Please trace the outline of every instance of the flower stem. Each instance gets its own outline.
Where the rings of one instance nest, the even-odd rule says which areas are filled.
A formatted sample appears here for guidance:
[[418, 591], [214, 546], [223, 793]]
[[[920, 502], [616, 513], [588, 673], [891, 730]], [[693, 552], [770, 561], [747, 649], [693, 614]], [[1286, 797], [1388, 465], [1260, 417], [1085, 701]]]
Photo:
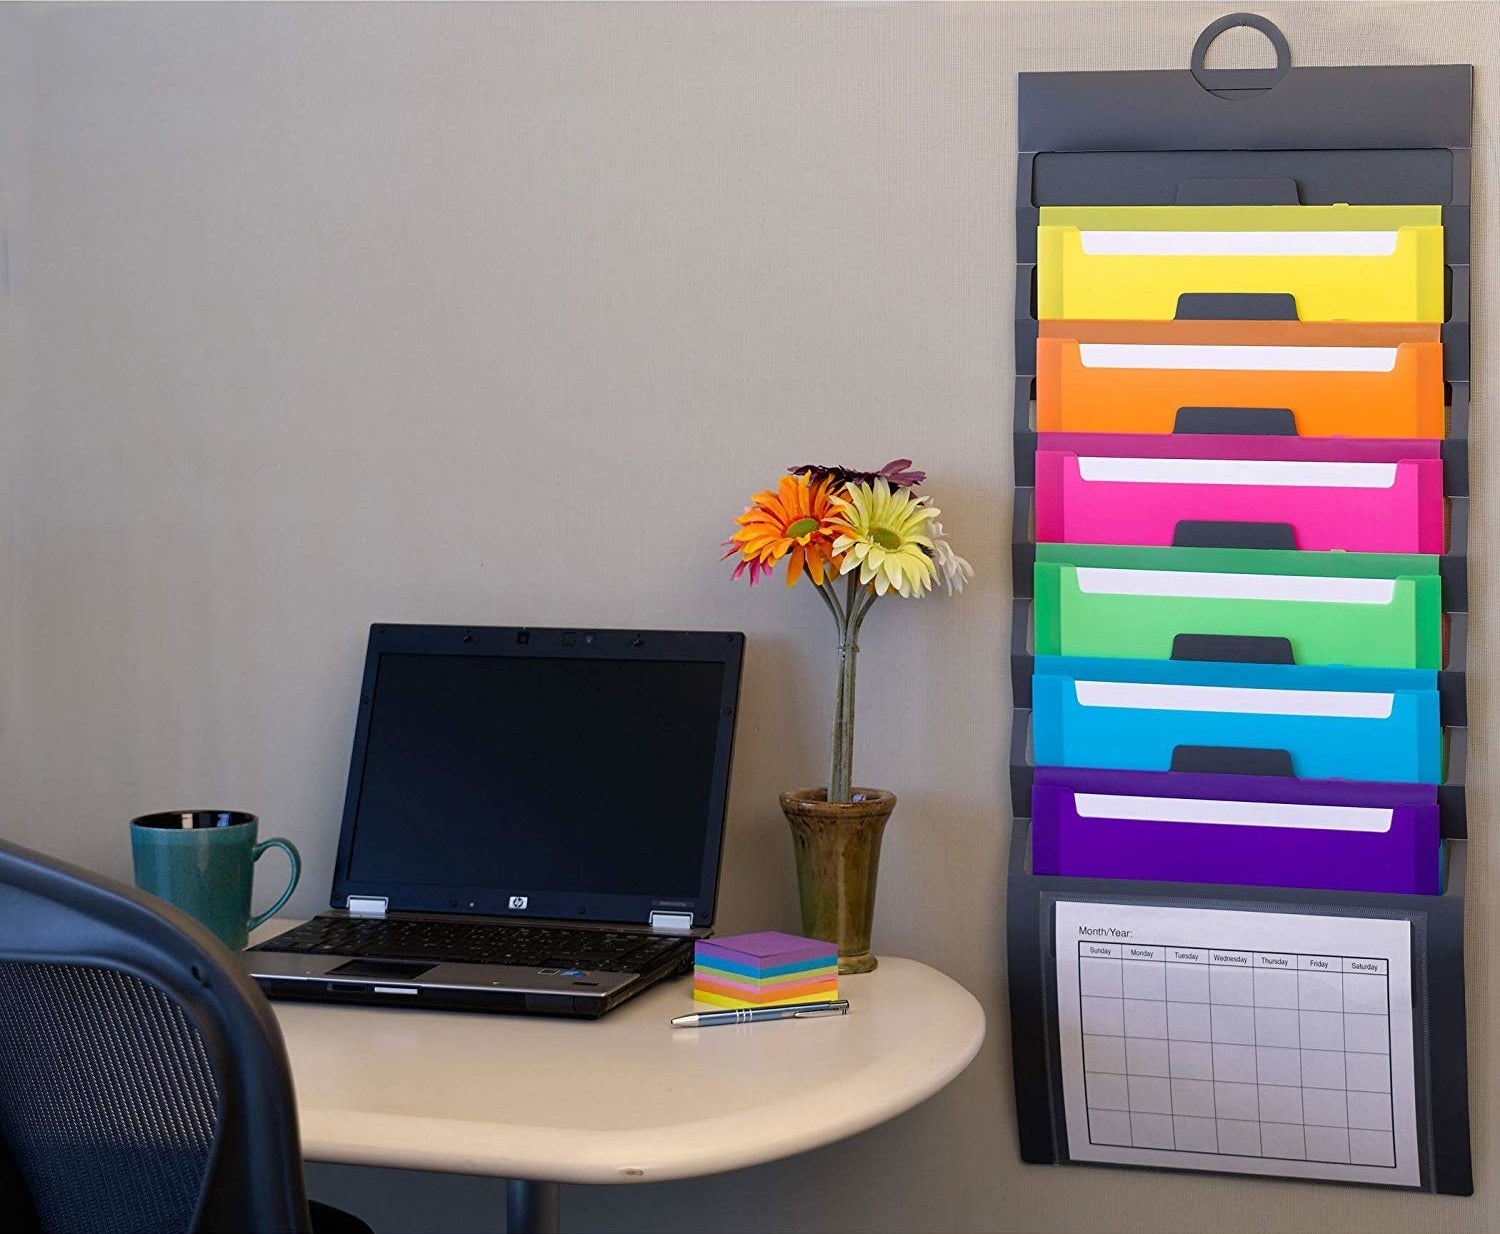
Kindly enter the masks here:
[[843, 724], [843, 740], [840, 752], [839, 801], [851, 801], [853, 794], [853, 776], [852, 772], [856, 676], [858, 647], [855, 634], [851, 631], [847, 636], [841, 656]]
[[837, 795], [844, 740], [844, 694], [845, 684], [842, 649], [844, 645], [848, 614], [840, 604], [832, 580], [828, 579], [817, 587], [834, 619], [840, 648], [840, 657], [836, 680], [836, 690], [830, 746], [830, 766], [828, 782], [828, 801], [844, 800]]
[[874, 588], [859, 584], [857, 571], [850, 571], [842, 603], [831, 577], [817, 588], [834, 620], [838, 635], [838, 652], [837, 683], [832, 728], [827, 800], [831, 802], [850, 802], [853, 794], [853, 756], [855, 721], [855, 692], [857, 672], [858, 634], [864, 618], [878, 597]]
[[848, 608], [847, 634], [846, 639], [848, 650], [846, 661], [847, 671], [844, 702], [845, 710], [845, 741], [843, 777], [846, 788], [852, 796], [853, 788], [852, 760], [854, 743], [855, 693], [858, 645], [858, 636], [865, 617], [878, 598], [878, 592], [872, 587], [866, 587], [858, 597], [851, 596]]
[[845, 616], [838, 601], [837, 595], [830, 580], [825, 580], [824, 584], [816, 584], [817, 591], [832, 615], [837, 627], [842, 631]]
[[828, 784], [827, 801], [840, 801], [847, 800], [847, 795], [840, 796], [840, 783], [844, 737], [844, 715], [845, 677], [841, 650], [838, 671], [831, 741], [830, 766]]
[[847, 802], [852, 799], [852, 761], [854, 734], [854, 699], [858, 647], [854, 635], [854, 616], [860, 592], [857, 571], [851, 571], [847, 577], [846, 592], [842, 609], [844, 617], [839, 629], [838, 711], [835, 722], [835, 736], [829, 790], [829, 801]]

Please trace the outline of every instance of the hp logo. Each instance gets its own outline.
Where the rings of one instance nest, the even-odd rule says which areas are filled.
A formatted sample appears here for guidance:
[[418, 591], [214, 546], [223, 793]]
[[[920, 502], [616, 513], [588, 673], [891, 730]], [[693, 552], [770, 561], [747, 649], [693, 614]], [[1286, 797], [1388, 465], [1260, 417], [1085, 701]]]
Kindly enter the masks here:
[[509, 907], [512, 909], [526, 909], [528, 905], [528, 897], [524, 896], [511, 896], [509, 899]]

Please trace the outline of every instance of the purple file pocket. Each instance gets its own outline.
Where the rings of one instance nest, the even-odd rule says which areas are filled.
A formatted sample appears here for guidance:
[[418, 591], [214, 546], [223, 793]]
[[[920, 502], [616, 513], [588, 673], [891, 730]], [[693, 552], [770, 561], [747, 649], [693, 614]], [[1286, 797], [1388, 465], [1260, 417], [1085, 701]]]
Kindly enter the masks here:
[[1032, 789], [1034, 874], [1435, 895], [1441, 892], [1439, 820], [1435, 786], [1344, 781], [1309, 781], [1267, 776], [1038, 767]]

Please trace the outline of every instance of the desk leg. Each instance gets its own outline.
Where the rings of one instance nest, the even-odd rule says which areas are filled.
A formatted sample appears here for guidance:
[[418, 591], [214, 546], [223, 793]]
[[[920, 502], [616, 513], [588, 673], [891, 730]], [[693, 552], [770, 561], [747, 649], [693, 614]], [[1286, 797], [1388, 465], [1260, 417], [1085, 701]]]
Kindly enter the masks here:
[[560, 1234], [560, 1190], [559, 1183], [527, 1180], [507, 1180], [507, 1234]]

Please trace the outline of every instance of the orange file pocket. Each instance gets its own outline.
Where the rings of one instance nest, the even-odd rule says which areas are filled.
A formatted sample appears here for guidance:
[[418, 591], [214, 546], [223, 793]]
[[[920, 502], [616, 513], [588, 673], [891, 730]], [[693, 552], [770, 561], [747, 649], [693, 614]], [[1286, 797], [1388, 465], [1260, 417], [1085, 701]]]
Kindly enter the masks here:
[[1445, 430], [1443, 353], [1437, 324], [1393, 324], [1175, 320], [1167, 322], [1042, 321], [1037, 341], [1036, 426], [1039, 431], [1164, 434], [1183, 429], [1178, 413], [1184, 409], [1253, 409], [1266, 412], [1266, 431], [1274, 433], [1289, 411], [1298, 436], [1441, 439]]

